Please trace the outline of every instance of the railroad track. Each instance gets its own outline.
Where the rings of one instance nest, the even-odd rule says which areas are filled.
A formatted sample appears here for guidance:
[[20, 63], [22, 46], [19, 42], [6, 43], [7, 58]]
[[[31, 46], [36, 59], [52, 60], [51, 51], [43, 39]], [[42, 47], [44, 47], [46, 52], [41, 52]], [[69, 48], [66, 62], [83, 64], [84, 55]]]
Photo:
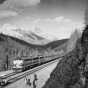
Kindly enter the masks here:
[[[12, 76], [10, 76], [4, 79], [5, 84], [3, 84], [3, 81], [2, 83], [3, 85], [0, 85], [4, 87], [8, 86], [13, 83], [23, 78], [27, 75], [29, 75], [44, 68], [45, 67], [46, 67], [51, 64], [57, 61], [57, 59], [53, 61], [47, 63], [34, 68], [26, 71], [24, 72], [22, 72]], [[60, 60], [60, 59], [59, 58], [59, 60]]]
[[5, 78], [18, 74], [16, 72], [12, 72], [12, 73], [7, 74], [3, 76], [0, 76], [0, 78], [5, 79]]

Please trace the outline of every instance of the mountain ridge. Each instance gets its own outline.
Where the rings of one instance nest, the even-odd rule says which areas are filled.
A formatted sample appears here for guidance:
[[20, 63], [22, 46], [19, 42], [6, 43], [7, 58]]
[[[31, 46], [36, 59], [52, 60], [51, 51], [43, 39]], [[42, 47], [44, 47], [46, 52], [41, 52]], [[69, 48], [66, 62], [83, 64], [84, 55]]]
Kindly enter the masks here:
[[[38, 30], [37, 32], [35, 27], [35, 31], [29, 30], [25, 30], [22, 28], [20, 28], [14, 25], [8, 24], [4, 24], [0, 31], [1, 33], [15, 37], [26, 41], [26, 42], [34, 44], [32, 43], [37, 44], [43, 45], [41, 44], [46, 44], [52, 41], [57, 40], [56, 38], [52, 38], [49, 34], [43, 33], [44, 32], [40, 30], [42, 29], [38, 29]], [[50, 37], [49, 38], [49, 36], [50, 36]]]

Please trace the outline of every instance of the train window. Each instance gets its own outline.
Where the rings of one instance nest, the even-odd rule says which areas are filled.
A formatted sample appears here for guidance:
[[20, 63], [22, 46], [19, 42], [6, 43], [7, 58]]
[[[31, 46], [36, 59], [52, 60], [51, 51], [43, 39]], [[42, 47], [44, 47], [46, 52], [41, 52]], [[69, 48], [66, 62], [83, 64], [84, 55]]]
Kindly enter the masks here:
[[24, 61], [30, 61], [32, 59], [24, 59]]
[[34, 60], [39, 59], [39, 57], [35, 57], [35, 58], [32, 59]]

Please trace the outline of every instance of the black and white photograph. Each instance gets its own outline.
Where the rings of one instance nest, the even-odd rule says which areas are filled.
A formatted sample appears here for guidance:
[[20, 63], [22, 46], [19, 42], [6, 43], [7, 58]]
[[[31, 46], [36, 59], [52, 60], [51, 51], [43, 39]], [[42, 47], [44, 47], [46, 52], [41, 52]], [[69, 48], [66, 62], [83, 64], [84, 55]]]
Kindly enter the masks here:
[[0, 88], [88, 88], [88, 35], [88, 0], [0, 0]]

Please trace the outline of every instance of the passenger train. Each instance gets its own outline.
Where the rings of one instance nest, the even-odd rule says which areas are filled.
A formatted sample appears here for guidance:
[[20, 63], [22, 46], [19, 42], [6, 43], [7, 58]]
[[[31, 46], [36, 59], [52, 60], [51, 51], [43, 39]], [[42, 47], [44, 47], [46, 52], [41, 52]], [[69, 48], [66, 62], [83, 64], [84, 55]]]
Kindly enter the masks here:
[[56, 60], [54, 59], [58, 58], [58, 55], [54, 55], [52, 56], [48, 56], [42, 57], [44, 56], [39, 56], [34, 58], [30, 58], [26, 57], [25, 58], [21, 57], [19, 58], [18, 56], [14, 61], [13, 59], [13, 64], [12, 69], [15, 71], [22, 71], [32, 68], [32, 67], [40, 65], [48, 62], [52, 60]]

